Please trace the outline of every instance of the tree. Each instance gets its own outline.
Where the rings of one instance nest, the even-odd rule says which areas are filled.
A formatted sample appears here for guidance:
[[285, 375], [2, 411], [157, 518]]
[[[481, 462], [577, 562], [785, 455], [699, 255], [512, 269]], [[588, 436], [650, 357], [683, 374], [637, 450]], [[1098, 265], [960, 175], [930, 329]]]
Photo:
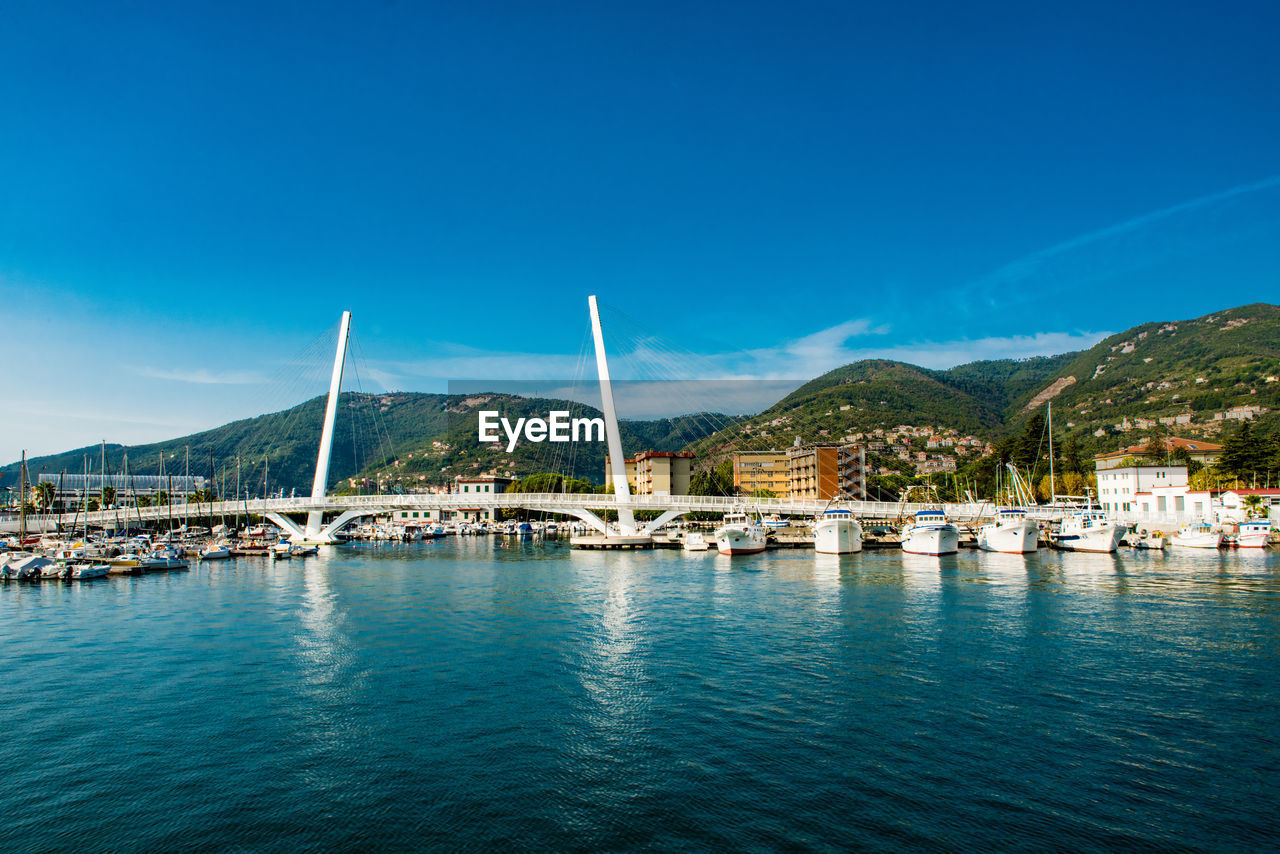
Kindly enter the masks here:
[[1157, 462], [1167, 458], [1169, 453], [1168, 441], [1169, 435], [1168, 426], [1158, 422], [1150, 430], [1147, 441], [1142, 450], [1143, 455], [1151, 458]]
[[150, 496], [146, 495], [139, 495], [136, 499], [136, 506], [140, 508], [145, 508], [150, 506], [152, 502]]
[[52, 506], [56, 491], [56, 487], [54, 483], [50, 481], [40, 481], [33, 486], [32, 491], [32, 499], [41, 512], [48, 510]]
[[1221, 457], [1218, 462], [1218, 468], [1225, 474], [1241, 479], [1247, 479], [1258, 473], [1265, 473], [1273, 468], [1275, 452], [1274, 441], [1271, 436], [1258, 436], [1253, 433], [1250, 423], [1244, 420], [1236, 432], [1224, 441]]
[[102, 490], [102, 502], [104, 506], [114, 505], [117, 495], [115, 487], [109, 485], [105, 485]]
[[1244, 497], [1242, 503], [1246, 510], [1247, 518], [1253, 518], [1265, 515], [1261, 509], [1262, 508], [1263, 500], [1261, 496], [1256, 494], [1251, 494]]
[[95, 512], [99, 510], [101, 506], [99, 499], [95, 498], [89, 498], [86, 504], [86, 510], [89, 512]]
[[732, 464], [731, 460], [724, 460], [712, 469], [699, 472], [692, 476], [689, 490], [691, 495], [705, 495], [724, 496], [733, 495], [735, 491], [733, 480]]

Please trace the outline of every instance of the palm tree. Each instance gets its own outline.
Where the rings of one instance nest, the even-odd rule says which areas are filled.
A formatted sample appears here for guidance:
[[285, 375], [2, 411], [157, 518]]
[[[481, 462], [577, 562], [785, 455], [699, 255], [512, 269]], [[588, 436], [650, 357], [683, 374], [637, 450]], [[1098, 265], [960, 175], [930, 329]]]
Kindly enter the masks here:
[[1264, 515], [1261, 509], [1263, 501], [1262, 496], [1255, 494], [1250, 494], [1243, 498], [1242, 503], [1246, 510], [1247, 514], [1247, 518], [1253, 518]]
[[52, 505], [56, 492], [56, 488], [53, 482], [49, 481], [41, 481], [34, 485], [33, 490], [33, 499], [41, 511], [47, 511]]
[[103, 506], [110, 506], [115, 503], [116, 495], [116, 488], [110, 485], [105, 485], [102, 490], [101, 502]]

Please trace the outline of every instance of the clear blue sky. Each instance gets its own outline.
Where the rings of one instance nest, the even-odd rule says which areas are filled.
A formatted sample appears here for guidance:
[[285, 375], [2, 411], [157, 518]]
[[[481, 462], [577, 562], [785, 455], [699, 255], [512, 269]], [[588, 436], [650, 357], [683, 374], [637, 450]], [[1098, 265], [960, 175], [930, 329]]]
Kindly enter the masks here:
[[672, 343], [701, 353], [733, 375], [814, 375], [862, 354], [885, 354], [930, 365], [1070, 349], [1142, 321], [1188, 317], [1280, 295], [1280, 4], [1258, 3], [433, 3], [14, 3], [0, 6], [0, 298], [7, 347], [0, 459], [92, 442], [153, 440], [291, 404], [264, 381], [352, 308], [371, 387], [442, 391], [447, 380], [493, 370], [558, 370], [580, 352], [590, 292]]

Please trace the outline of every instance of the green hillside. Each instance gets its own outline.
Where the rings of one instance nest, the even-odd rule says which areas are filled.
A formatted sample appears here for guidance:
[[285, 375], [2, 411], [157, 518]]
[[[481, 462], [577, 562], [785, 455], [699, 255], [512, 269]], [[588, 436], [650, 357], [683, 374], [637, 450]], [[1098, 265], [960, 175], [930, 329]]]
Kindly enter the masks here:
[[1216, 435], [1224, 424], [1213, 415], [1236, 406], [1256, 406], [1272, 410], [1259, 418], [1269, 423], [1280, 404], [1280, 354], [1280, 305], [1252, 304], [1191, 320], [1147, 323], [1111, 337], [1071, 360], [1057, 375], [1069, 383], [1054, 400], [1055, 423], [1085, 435], [1100, 429], [1110, 433], [1125, 419], [1190, 417], [1190, 423], [1176, 425], [1179, 433]]
[[1054, 378], [1055, 374], [1078, 354], [1067, 354], [1053, 357], [975, 362], [940, 372], [889, 360], [867, 360], [841, 367], [810, 381], [765, 411], [693, 445], [693, 451], [714, 454], [714, 449], [783, 447], [799, 436], [804, 441], [836, 441], [847, 435], [905, 424], [948, 427], [987, 439], [1003, 435], [1012, 412]]
[[[551, 469], [601, 483], [606, 449], [603, 442], [522, 444], [508, 455], [503, 444], [482, 447], [477, 440], [477, 409], [501, 409], [508, 418], [544, 416], [552, 409], [567, 409], [576, 417], [599, 417], [599, 411], [576, 403], [500, 395], [451, 395], [411, 393], [367, 394], [343, 393], [336, 422], [329, 481], [330, 488], [350, 488], [349, 478], [366, 478], [387, 488], [446, 484], [455, 476], [500, 471], [522, 476]], [[239, 421], [206, 431], [161, 442], [135, 446], [107, 445], [108, 472], [119, 473], [127, 452], [131, 473], [157, 474], [162, 456], [167, 474], [181, 475], [188, 451], [192, 475], [208, 476], [211, 455], [217, 478], [224, 479], [226, 495], [234, 491], [236, 458], [240, 457], [242, 486], [259, 495], [267, 473], [270, 491], [310, 492], [325, 406], [325, 397], [318, 397], [286, 410]], [[624, 445], [628, 449], [676, 450], [706, 434], [706, 418], [684, 418], [620, 422]], [[28, 460], [32, 480], [41, 473], [82, 472], [86, 454], [95, 473], [99, 468], [100, 447], [94, 446]], [[19, 462], [0, 467], [0, 486], [15, 486], [19, 479]], [[729, 419], [718, 415], [709, 419], [722, 424]]]
[[[1142, 440], [1149, 430], [1148, 421], [1181, 419], [1166, 429], [1179, 435], [1221, 439], [1231, 407], [1253, 406], [1263, 431], [1275, 428], [1280, 412], [1280, 305], [1253, 304], [1190, 320], [1147, 323], [1111, 337], [1087, 351], [1018, 360], [979, 361], [940, 371], [882, 359], [853, 363], [815, 378], [758, 415], [734, 420], [718, 414], [621, 423], [625, 450], [693, 450], [706, 465], [734, 449], [782, 448], [795, 441], [839, 441], [845, 436], [903, 424], [937, 427], [995, 442], [1018, 433], [1053, 400], [1055, 435], [1085, 455]], [[502, 409], [509, 418], [547, 414], [550, 409], [568, 409], [577, 417], [598, 417], [597, 410], [565, 402], [497, 395], [343, 394], [330, 472], [330, 487], [352, 488], [349, 479], [358, 476], [394, 489], [445, 483], [460, 475], [507, 471], [522, 476], [547, 470], [602, 482], [605, 443], [523, 444], [508, 455], [504, 445], [480, 446], [476, 436], [476, 409]], [[262, 488], [264, 459], [269, 460], [271, 489], [309, 491], [324, 405], [321, 397], [287, 410], [240, 421], [194, 435], [132, 448], [110, 446], [108, 468], [118, 472], [126, 450], [134, 473], [156, 473], [162, 455], [171, 474], [181, 473], [184, 453], [189, 446], [193, 474], [208, 474], [211, 453], [219, 471], [233, 478], [236, 455], [243, 461], [243, 482], [257, 494]], [[81, 471], [84, 453], [97, 462], [97, 446], [31, 460], [31, 472]], [[0, 487], [18, 482], [16, 462], [0, 469]], [[711, 424], [730, 425], [712, 433]]]
[[1151, 322], [1112, 336], [1087, 351], [1018, 360], [978, 361], [939, 371], [887, 360], [862, 361], [838, 368], [810, 381], [767, 410], [691, 445], [690, 449], [709, 459], [735, 449], [780, 448], [795, 441], [838, 441], [848, 435], [901, 425], [934, 426], [994, 441], [1019, 433], [1029, 418], [1053, 400], [1055, 433], [1085, 455], [1138, 441], [1149, 431], [1147, 421], [1182, 419], [1164, 428], [1180, 435], [1220, 438], [1225, 426], [1237, 422], [1214, 415], [1238, 406], [1256, 406], [1264, 430], [1280, 420], [1280, 339], [1280, 305], [1254, 304], [1187, 321]]

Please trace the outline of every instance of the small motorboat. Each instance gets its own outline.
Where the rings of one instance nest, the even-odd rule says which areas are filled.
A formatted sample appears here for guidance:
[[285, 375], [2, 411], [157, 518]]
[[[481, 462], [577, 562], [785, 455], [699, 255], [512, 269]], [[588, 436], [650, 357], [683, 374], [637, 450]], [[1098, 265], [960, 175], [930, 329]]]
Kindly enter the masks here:
[[709, 544], [705, 535], [700, 532], [689, 532], [683, 537], [682, 548], [686, 551], [705, 551], [709, 550]]
[[211, 543], [199, 552], [199, 558], [201, 561], [214, 560], [223, 560], [230, 559], [232, 555], [229, 545], [224, 542], [215, 544]]
[[106, 577], [111, 569], [110, 565], [103, 563], [91, 564], [93, 563], [83, 563], [72, 567], [70, 577], [76, 580], [86, 580], [95, 578]]

